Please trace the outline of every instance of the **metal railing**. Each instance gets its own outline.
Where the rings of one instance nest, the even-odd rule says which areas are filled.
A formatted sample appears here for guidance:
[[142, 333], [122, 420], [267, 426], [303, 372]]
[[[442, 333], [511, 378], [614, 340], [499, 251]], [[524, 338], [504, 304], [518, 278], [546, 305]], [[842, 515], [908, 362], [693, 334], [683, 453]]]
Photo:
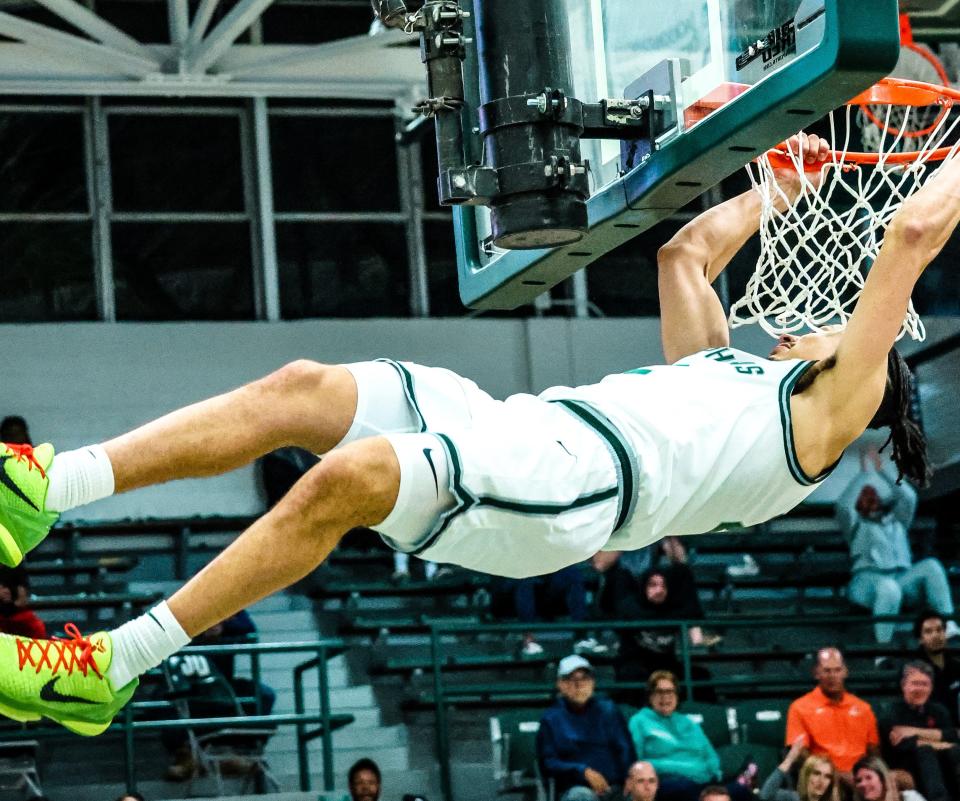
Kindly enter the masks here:
[[[193, 728], [214, 729], [226, 727], [245, 728], [292, 725], [297, 730], [297, 756], [300, 790], [313, 790], [308, 743], [321, 738], [323, 791], [329, 792], [334, 789], [331, 713], [327, 659], [345, 649], [344, 641], [336, 639], [287, 643], [245, 644], [210, 646], [190, 646], [177, 653], [185, 655], [196, 654], [205, 656], [250, 654], [251, 672], [256, 690], [253, 700], [259, 712], [260, 704], [261, 656], [269, 654], [292, 653], [311, 654], [311, 658], [293, 668], [293, 681], [295, 712], [282, 714], [139, 720], [135, 717], [137, 712], [170, 708], [171, 701], [135, 701], [128, 704], [121, 713], [122, 717], [107, 730], [123, 736], [124, 776], [127, 792], [137, 791], [136, 758], [136, 733]], [[61, 727], [25, 727], [20, 731], [3, 731], [2, 739], [48, 739], [66, 736]], [[305, 708], [304, 675], [314, 668], [317, 672], [317, 689], [320, 705], [319, 713], [306, 713]], [[309, 730], [309, 724], [319, 724]]]

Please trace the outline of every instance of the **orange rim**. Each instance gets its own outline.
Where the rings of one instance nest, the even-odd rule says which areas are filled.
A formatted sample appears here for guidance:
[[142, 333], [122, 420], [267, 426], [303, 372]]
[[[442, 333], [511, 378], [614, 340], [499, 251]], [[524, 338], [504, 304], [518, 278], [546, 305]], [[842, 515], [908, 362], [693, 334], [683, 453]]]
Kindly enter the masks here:
[[[941, 105], [942, 111], [926, 133], [932, 131], [954, 104], [960, 102], [960, 92], [947, 85], [940, 86], [908, 79], [885, 78], [850, 100], [846, 105], [864, 108], [867, 104], [917, 106]], [[832, 150], [834, 164], [849, 165], [874, 165], [881, 162], [892, 165], [914, 163], [922, 154], [925, 160], [938, 161], [945, 159], [955, 148], [949, 146], [935, 149], [926, 153], [912, 152], [884, 154], [865, 152]], [[776, 168], [790, 168], [795, 164], [786, 151], [786, 143], [782, 143], [767, 153], [772, 166]], [[829, 161], [812, 165], [803, 164], [805, 171], [816, 171]], [[915, 132], [913, 136], [920, 136], [925, 132]], [[950, 82], [944, 75], [945, 84]], [[877, 127], [885, 128], [882, 122]], [[888, 131], [897, 136], [897, 131]]]
[[[930, 125], [920, 131], [903, 131], [903, 138], [909, 139], [918, 138], [929, 135], [940, 123], [943, 117], [948, 113], [950, 105], [942, 102], [935, 98], [926, 102], [920, 97], [920, 91], [903, 90], [910, 95], [910, 102], [898, 101], [887, 102], [883, 100], [872, 101], [873, 105], [882, 104], [915, 106], [941, 104], [941, 110]], [[949, 87], [950, 80], [940, 60], [926, 48], [909, 41], [904, 43], [902, 47], [910, 50], [925, 59], [936, 71], [942, 87]], [[867, 103], [860, 101], [859, 105], [867, 119], [877, 127], [889, 134], [897, 136], [900, 132], [880, 120], [872, 111]]]

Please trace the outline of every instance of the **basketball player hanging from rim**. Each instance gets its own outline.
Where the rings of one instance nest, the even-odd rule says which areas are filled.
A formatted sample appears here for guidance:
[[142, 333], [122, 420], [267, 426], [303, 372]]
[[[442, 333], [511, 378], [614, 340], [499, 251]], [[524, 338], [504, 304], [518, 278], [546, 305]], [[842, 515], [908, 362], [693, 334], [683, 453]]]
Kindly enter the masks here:
[[[914, 284], [960, 220], [960, 163], [950, 162], [904, 205], [886, 231], [886, 239], [846, 328], [780, 338], [766, 359], [730, 348], [725, 316], [711, 284], [757, 228], [761, 201], [753, 190], [707, 211], [683, 228], [658, 254], [663, 343], [667, 364], [628, 370], [591, 386], [551, 388], [538, 396], [520, 394], [499, 402], [451, 371], [383, 360], [332, 367], [301, 360], [233, 392], [181, 409], [111, 441], [54, 456], [52, 446], [7, 446], [0, 456], [0, 557], [12, 565], [43, 539], [60, 512], [115, 493], [181, 478], [209, 476], [237, 468], [280, 446], [297, 445], [325, 455], [278, 503], [166, 602], [115, 630], [85, 638], [71, 625], [68, 640], [36, 641], [3, 635], [0, 639], [0, 712], [20, 721], [48, 717], [81, 734], [99, 734], [134, 693], [137, 677], [222, 619], [301, 578], [322, 563], [347, 530], [371, 526], [395, 549], [497, 575], [521, 577], [545, 573], [585, 560], [599, 550], [637, 549], [668, 535], [688, 535], [767, 520], [795, 507], [829, 474], [845, 449], [869, 427], [891, 427], [894, 459], [902, 475], [921, 483], [929, 476], [923, 436], [907, 416], [909, 373], [893, 347]], [[809, 164], [826, 160], [829, 145], [814, 135], [791, 140]], [[788, 193], [796, 191], [797, 174], [777, 176]]]

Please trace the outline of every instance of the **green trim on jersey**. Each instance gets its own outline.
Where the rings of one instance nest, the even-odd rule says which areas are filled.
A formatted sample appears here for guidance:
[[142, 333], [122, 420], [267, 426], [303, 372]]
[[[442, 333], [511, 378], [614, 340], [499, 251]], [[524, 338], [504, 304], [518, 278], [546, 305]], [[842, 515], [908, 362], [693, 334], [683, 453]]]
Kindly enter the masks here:
[[617, 463], [620, 488], [617, 519], [613, 529], [614, 534], [625, 526], [633, 515], [638, 495], [639, 481], [639, 467], [637, 459], [625, 438], [604, 415], [586, 402], [564, 399], [557, 399], [550, 402], [559, 404], [586, 424], [602, 437], [611, 451]]
[[533, 502], [516, 499], [486, 495], [474, 496], [462, 483], [462, 461], [455, 445], [447, 435], [435, 432], [430, 432], [440, 440], [447, 453], [451, 467], [450, 489], [457, 502], [455, 507], [442, 515], [437, 527], [427, 538], [424, 543], [409, 553], [418, 555], [435, 543], [455, 518], [475, 507], [483, 506], [530, 516], [554, 516], [617, 498], [619, 494], [619, 486], [614, 486], [582, 495], [568, 503]]
[[792, 415], [790, 407], [790, 398], [799, 379], [817, 362], [813, 361], [803, 361], [793, 369], [782, 379], [779, 392], [780, 417], [783, 430], [784, 447], [788, 468], [793, 478], [800, 484], [804, 486], [809, 486], [820, 482], [833, 472], [839, 460], [815, 477], [810, 477], [803, 469], [797, 456], [792, 427]]
[[400, 363], [390, 359], [384, 358], [374, 360], [391, 365], [399, 373], [405, 394], [412, 409], [420, 422], [420, 433], [427, 432], [427, 424], [415, 396], [414, 383], [414, 379], [412, 373]]

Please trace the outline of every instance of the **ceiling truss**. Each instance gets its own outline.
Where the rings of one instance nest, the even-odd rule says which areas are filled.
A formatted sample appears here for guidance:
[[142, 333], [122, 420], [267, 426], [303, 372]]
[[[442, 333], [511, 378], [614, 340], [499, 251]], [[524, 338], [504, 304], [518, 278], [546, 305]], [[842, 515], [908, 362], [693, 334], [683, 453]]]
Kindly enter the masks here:
[[0, 94], [20, 94], [239, 97], [302, 97], [397, 100], [401, 104], [424, 93], [426, 72], [420, 61], [417, 40], [398, 31], [384, 30], [376, 35], [353, 37], [315, 45], [237, 43], [255, 25], [274, 0], [240, 0], [213, 25], [219, 0], [201, 0], [191, 18], [187, 0], [166, 0], [171, 41], [164, 43], [141, 43], [76, 0], [30, 0], [68, 23], [77, 33], [70, 33], [26, 19], [12, 10], [0, 11], [0, 34], [13, 42], [0, 42]]

